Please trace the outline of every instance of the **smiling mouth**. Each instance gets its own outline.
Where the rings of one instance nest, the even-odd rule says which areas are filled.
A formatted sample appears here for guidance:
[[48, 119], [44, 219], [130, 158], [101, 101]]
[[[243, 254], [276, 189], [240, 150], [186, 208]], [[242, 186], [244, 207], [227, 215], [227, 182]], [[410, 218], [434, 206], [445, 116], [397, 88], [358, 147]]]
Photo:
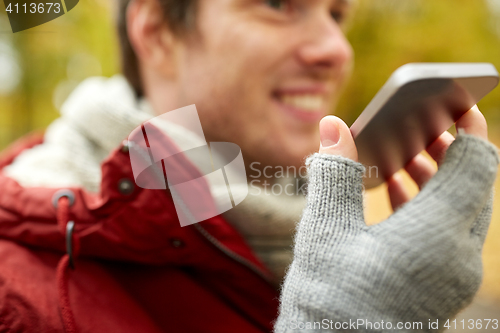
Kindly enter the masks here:
[[274, 95], [274, 100], [285, 113], [301, 122], [313, 123], [317, 122], [327, 114], [327, 101], [324, 94], [312, 93], [280, 93]]
[[304, 94], [300, 95], [294, 94], [296, 95], [285, 95], [277, 96], [279, 101], [283, 104], [290, 107], [306, 112], [319, 112], [323, 110], [326, 103], [325, 102], [324, 96], [320, 95], [308, 94]]

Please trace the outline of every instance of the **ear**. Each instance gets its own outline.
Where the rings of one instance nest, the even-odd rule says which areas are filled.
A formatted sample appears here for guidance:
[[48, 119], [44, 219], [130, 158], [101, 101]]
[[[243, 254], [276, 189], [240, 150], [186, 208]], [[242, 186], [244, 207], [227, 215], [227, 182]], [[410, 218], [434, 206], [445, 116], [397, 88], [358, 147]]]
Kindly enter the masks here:
[[165, 21], [158, 0], [132, 0], [127, 9], [127, 29], [130, 42], [137, 56], [140, 69], [144, 70], [148, 67], [158, 73], [168, 76], [174, 75], [175, 63], [175, 56], [176, 40], [174, 35]]

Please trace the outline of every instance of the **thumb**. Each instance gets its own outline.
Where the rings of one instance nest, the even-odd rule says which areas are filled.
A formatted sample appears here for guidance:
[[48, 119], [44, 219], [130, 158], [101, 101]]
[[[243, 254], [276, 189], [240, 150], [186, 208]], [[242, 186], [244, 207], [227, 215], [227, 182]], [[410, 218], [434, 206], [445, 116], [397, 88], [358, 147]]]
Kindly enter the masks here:
[[350, 131], [346, 124], [338, 118], [333, 116], [327, 116], [320, 123], [321, 147], [318, 153], [311, 156], [305, 161], [308, 168], [308, 189], [307, 206], [303, 216], [303, 222], [312, 221], [324, 221], [313, 226], [319, 234], [333, 234], [353, 229], [358, 229], [364, 225], [363, 208], [363, 179], [364, 167], [356, 161], [357, 157], [357, 151]]
[[320, 131], [321, 143], [319, 152], [320, 154], [339, 155], [357, 162], [358, 159], [357, 150], [350, 130], [343, 120], [334, 116], [327, 116], [322, 119], [320, 123]]

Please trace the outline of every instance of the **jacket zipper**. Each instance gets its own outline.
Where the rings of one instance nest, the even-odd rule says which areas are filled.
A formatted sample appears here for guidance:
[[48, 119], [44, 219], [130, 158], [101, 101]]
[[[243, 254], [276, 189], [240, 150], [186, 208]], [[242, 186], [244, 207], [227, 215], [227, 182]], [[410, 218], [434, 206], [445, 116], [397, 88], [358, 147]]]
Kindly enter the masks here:
[[195, 224], [194, 226], [197, 230], [199, 232], [211, 243], [226, 255], [232, 259], [245, 266], [260, 276], [265, 280], [272, 285], [271, 279], [267, 273], [262, 270], [256, 265], [251, 262], [240, 255], [231, 250], [220, 242], [205, 229], [199, 224]]
[[[203, 227], [197, 223], [193, 223], [196, 230], [206, 239], [213, 245], [221, 251], [226, 255], [232, 259], [248, 268], [252, 271], [257, 274], [270, 284], [273, 285], [271, 278], [267, 273], [259, 268], [259, 267], [242, 256], [229, 249], [228, 247], [224, 245], [212, 235]], [[176, 194], [175, 190], [172, 187], [169, 191], [171, 195], [176, 197], [178, 203], [177, 207], [179, 207], [188, 218], [194, 222], [195, 220], [190, 212], [185, 205], [181, 197]]]

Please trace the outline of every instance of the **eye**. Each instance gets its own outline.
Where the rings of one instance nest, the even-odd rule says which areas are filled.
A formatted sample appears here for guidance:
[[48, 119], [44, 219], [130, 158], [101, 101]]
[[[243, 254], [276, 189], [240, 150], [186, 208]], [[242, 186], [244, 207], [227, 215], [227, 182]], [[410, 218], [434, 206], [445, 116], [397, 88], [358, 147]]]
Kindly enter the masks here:
[[289, 8], [290, 2], [289, 0], [265, 0], [265, 3], [267, 6], [276, 10], [283, 11]]
[[343, 22], [345, 17], [344, 13], [341, 11], [332, 11], [331, 14], [330, 14], [333, 19], [339, 24]]

